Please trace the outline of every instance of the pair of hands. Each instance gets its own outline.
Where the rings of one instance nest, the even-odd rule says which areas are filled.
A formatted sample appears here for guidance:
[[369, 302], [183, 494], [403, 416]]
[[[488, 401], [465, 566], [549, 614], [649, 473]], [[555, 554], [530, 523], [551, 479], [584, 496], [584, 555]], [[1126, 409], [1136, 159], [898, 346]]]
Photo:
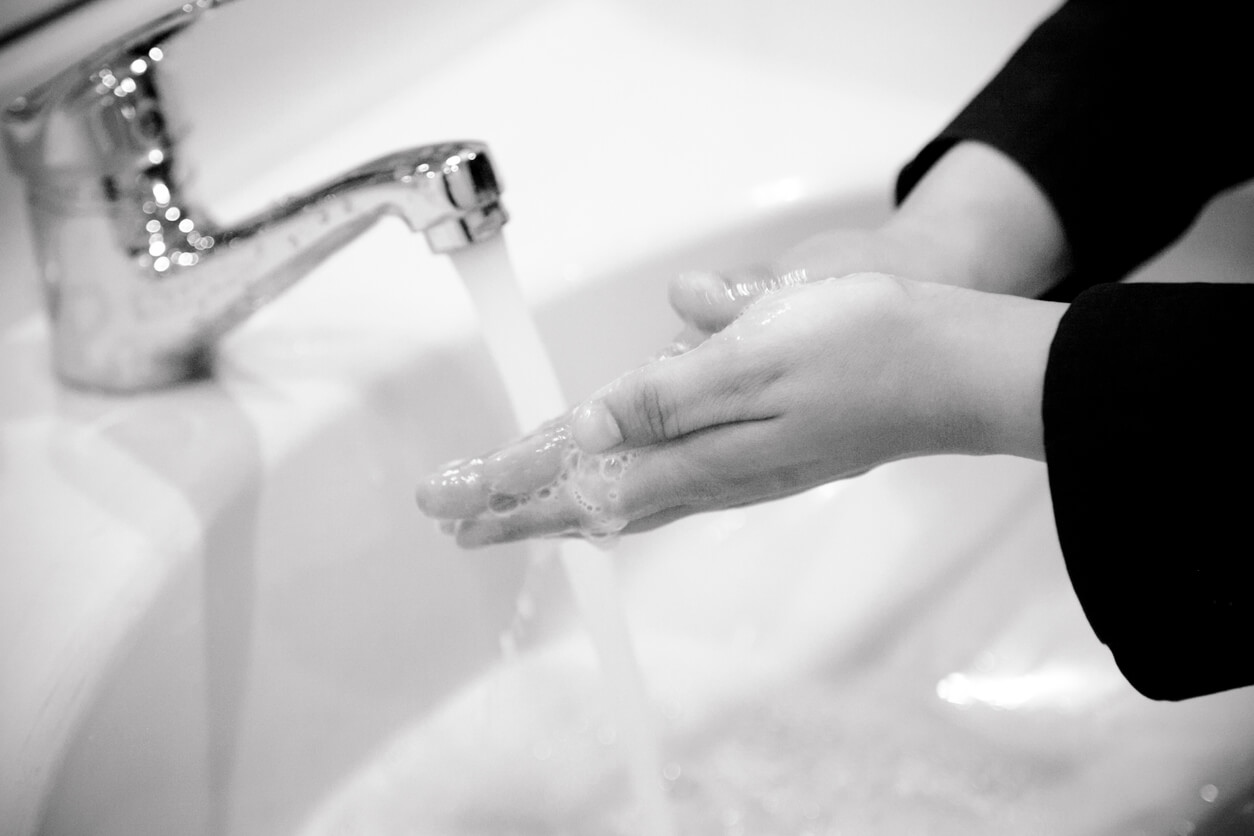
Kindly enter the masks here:
[[870, 231], [838, 231], [806, 241], [766, 267], [728, 273], [681, 276], [671, 286], [671, 303], [687, 326], [674, 355], [624, 375], [563, 416], [495, 453], [450, 465], [418, 486], [417, 503], [465, 546], [568, 533], [600, 534], [647, 529], [689, 514], [778, 498], [900, 458], [941, 452], [1004, 453], [1043, 459], [1041, 399], [1048, 349], [1065, 305], [1020, 299], [1041, 294], [1070, 270], [1070, 253], [1058, 216], [1032, 177], [996, 148], [964, 141], [946, 151], [883, 226]]
[[887, 231], [834, 233], [803, 243], [771, 266], [723, 274], [682, 275], [671, 284], [671, 303], [687, 327], [674, 351], [617, 379], [569, 412], [496, 452], [449, 465], [418, 486], [418, 506], [469, 547], [533, 537], [578, 533], [600, 535], [648, 529], [690, 514], [781, 498], [900, 458], [944, 452], [1040, 454], [1039, 393], [1046, 353], [1062, 307], [894, 276], [909, 270], [920, 279], [932, 278], [918, 248], [904, 247]]

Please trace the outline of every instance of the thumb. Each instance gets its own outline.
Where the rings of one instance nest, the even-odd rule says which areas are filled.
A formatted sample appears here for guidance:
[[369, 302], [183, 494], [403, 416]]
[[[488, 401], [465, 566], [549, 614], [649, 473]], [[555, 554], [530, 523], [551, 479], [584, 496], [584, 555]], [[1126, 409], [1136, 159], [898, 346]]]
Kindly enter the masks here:
[[759, 388], [751, 385], [751, 380], [761, 377], [742, 367], [746, 361], [726, 350], [719, 340], [711, 340], [685, 354], [654, 362], [625, 375], [599, 391], [574, 411], [571, 423], [572, 437], [584, 453], [600, 453], [616, 448], [630, 449], [673, 440], [685, 435], [720, 424], [771, 417], [757, 406]]
[[722, 271], [691, 271], [679, 275], [669, 284], [669, 297], [672, 307], [683, 321], [708, 333], [715, 333], [726, 327], [750, 304], [770, 292], [807, 281], [804, 270], [780, 271], [761, 265]]

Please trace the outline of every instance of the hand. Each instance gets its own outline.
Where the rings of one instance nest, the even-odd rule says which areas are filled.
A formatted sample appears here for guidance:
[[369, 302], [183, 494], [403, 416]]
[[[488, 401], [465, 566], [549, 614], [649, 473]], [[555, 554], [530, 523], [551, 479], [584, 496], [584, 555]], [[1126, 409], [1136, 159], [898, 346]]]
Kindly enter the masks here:
[[725, 327], [749, 304], [766, 293], [785, 287], [860, 272], [876, 272], [984, 291], [1036, 298], [1051, 288], [1070, 271], [1070, 252], [1060, 223], [1044, 193], [1015, 162], [990, 146], [964, 141], [948, 151], [929, 171], [898, 209], [879, 227], [866, 230], [838, 230], [812, 237], [763, 265], [716, 273], [694, 273], [679, 277], [671, 286], [671, 303], [687, 324], [709, 335]]
[[788, 249], [769, 262], [726, 270], [683, 273], [670, 282], [669, 293], [671, 306], [690, 329], [687, 333], [690, 338], [694, 331], [706, 336], [726, 328], [749, 304], [770, 293], [834, 276], [845, 276], [857, 273], [880, 273], [910, 277], [917, 280], [942, 281], [945, 277], [939, 270], [940, 259], [934, 256], [932, 245], [922, 237], [902, 231], [890, 224], [873, 229], [840, 229], [813, 236]]
[[907, 281], [880, 274], [863, 274], [781, 289], [748, 306], [736, 320], [686, 354], [656, 361], [615, 381], [576, 409], [499, 452], [449, 466], [418, 488], [419, 507], [442, 522], [463, 546], [476, 546], [537, 536], [643, 530], [689, 514], [778, 498], [903, 457], [945, 452], [1041, 454], [1040, 389], [1048, 347], [1063, 306]]

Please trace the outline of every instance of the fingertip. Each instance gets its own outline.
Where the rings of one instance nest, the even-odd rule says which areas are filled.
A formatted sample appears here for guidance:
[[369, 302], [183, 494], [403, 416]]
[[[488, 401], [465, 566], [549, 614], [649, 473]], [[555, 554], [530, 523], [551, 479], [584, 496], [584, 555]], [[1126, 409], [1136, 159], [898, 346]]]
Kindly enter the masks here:
[[461, 548], [467, 550], [476, 550], [481, 549], [493, 544], [496, 542], [487, 538], [473, 526], [463, 526], [456, 532], [455, 539], [456, 544]]
[[415, 502], [422, 513], [430, 517], [444, 519], [453, 519], [471, 516], [480, 511], [486, 500], [486, 493], [482, 471], [482, 460], [472, 459], [462, 462], [451, 463], [419, 482], [414, 491]]
[[725, 279], [718, 273], [706, 271], [689, 271], [676, 276], [669, 285], [669, 301], [674, 310], [684, 322], [706, 333], [712, 333], [726, 326], [740, 308]]
[[424, 514], [430, 517], [440, 517], [434, 512], [442, 481], [438, 475], [432, 475], [417, 484], [414, 491], [414, 499], [419, 510]]
[[455, 535], [455, 541], [459, 547], [469, 550], [476, 550], [495, 545], [501, 545], [523, 539], [523, 535], [515, 526], [503, 525], [501, 520], [481, 518], [463, 521], [458, 525]]
[[672, 307], [684, 321], [710, 334], [720, 331], [733, 322], [746, 307], [773, 290], [804, 278], [804, 271], [780, 275], [768, 265], [749, 265], [734, 270], [722, 271], [688, 271], [677, 276], [670, 284], [669, 295]]
[[603, 399], [598, 398], [577, 407], [572, 417], [571, 430], [573, 439], [584, 453], [595, 454], [604, 452], [622, 443], [624, 436], [616, 420]]
[[730, 297], [727, 283], [723, 275], [715, 271], [701, 270], [690, 270], [679, 273], [672, 281], [669, 289], [673, 299], [676, 295], [708, 304], [724, 301]]

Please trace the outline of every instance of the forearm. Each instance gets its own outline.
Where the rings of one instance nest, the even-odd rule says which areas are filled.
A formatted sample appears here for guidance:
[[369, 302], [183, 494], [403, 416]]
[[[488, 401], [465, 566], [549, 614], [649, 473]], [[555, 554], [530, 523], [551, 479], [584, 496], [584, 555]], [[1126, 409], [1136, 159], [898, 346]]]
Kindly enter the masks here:
[[1063, 278], [1069, 270], [1069, 252], [1061, 224], [1046, 195], [1014, 161], [990, 146], [966, 141], [953, 147], [930, 169], [880, 231], [899, 252], [915, 254], [918, 261], [905, 275], [972, 289], [1037, 298]]
[[[1244, 28], [1240, 5], [1203, 1], [1186, 11], [1128, 0], [1070, 0], [1042, 22], [994, 77], [962, 109], [901, 171], [897, 184], [898, 201], [913, 199], [921, 181], [956, 163], [954, 152], [977, 141], [1012, 158], [1048, 198], [1065, 232], [1070, 265], [1049, 290], [1055, 298], [1070, 298], [1086, 285], [1120, 280], [1183, 234], [1206, 203], [1219, 192], [1254, 177], [1254, 128], [1237, 105], [1240, 90], [1231, 82], [1244, 77]], [[1048, 274], [1048, 258], [1026, 285], [1034, 295], [1041, 295], [1040, 278]], [[1027, 217], [1005, 217], [1014, 235]]]

